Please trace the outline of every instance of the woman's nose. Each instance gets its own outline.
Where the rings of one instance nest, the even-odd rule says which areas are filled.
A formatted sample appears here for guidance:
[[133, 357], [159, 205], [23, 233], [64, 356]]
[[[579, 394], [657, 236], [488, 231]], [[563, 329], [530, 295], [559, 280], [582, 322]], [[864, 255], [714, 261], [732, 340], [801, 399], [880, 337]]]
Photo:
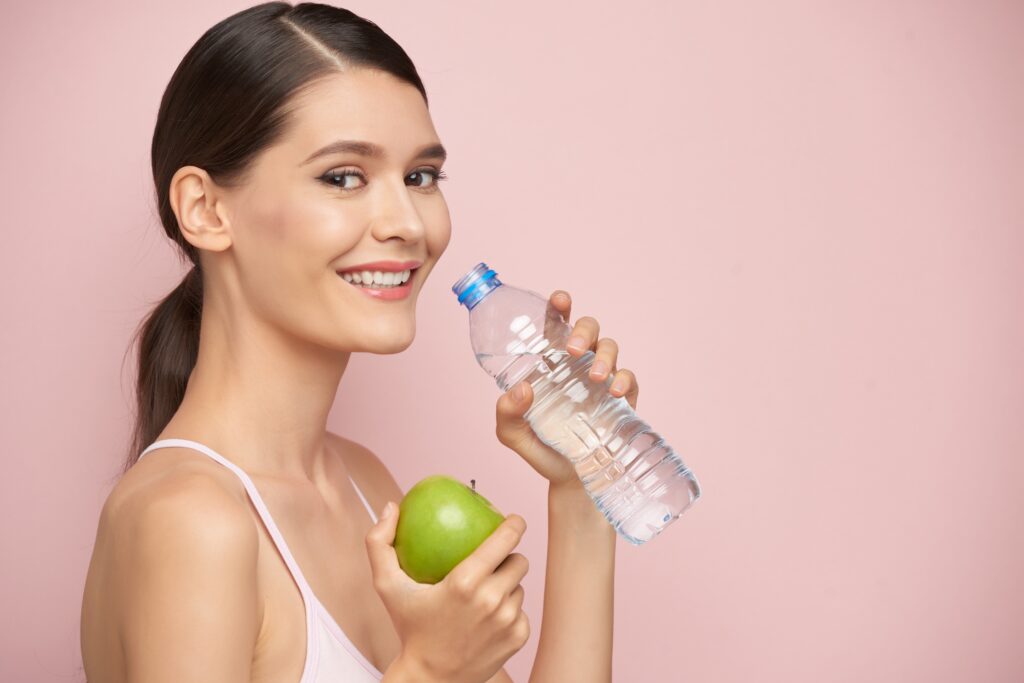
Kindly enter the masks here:
[[379, 211], [374, 221], [374, 231], [379, 239], [384, 240], [396, 235], [408, 241], [414, 241], [423, 237], [425, 229], [424, 224], [414, 198], [411, 194], [414, 190], [403, 184], [400, 189], [389, 188], [380, 201]]

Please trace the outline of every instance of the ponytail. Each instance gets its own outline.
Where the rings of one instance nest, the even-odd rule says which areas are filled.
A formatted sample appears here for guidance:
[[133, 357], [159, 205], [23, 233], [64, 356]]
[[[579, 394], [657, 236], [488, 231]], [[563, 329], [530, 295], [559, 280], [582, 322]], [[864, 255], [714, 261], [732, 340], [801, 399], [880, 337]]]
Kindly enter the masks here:
[[198, 265], [194, 265], [174, 290], [167, 295], [144, 320], [135, 335], [138, 342], [138, 376], [136, 390], [136, 420], [130, 443], [130, 448], [122, 473], [127, 471], [138, 459], [139, 455], [164, 429], [182, 402], [189, 377], [197, 359], [202, 305], [202, 272]]

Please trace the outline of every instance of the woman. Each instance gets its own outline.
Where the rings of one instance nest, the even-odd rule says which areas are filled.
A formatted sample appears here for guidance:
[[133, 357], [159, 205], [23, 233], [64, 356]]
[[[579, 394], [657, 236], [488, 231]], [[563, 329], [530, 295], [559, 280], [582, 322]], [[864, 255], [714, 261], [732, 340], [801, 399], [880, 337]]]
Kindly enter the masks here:
[[[511, 681], [502, 666], [530, 637], [520, 582], [528, 569], [526, 558], [514, 551], [526, 522], [515, 514], [439, 584], [418, 584], [401, 571], [392, 545], [402, 491], [383, 462], [364, 446], [327, 431], [326, 420], [351, 352], [400, 353], [414, 340], [416, 295], [450, 240], [450, 216], [439, 186], [445, 154], [429, 115], [424, 87], [406, 53], [377, 26], [343, 9], [315, 4], [266, 3], [237, 13], [205, 32], [177, 68], [162, 99], [151, 148], [159, 210], [164, 229], [192, 263], [192, 270], [139, 328], [138, 422], [124, 473], [103, 507], [83, 600], [82, 647], [86, 675], [93, 683], [236, 681]], [[539, 441], [521, 417], [534, 398], [528, 382], [500, 396], [496, 408], [498, 440], [528, 461], [549, 483], [549, 543], [543, 625], [531, 681], [610, 681], [615, 533], [587, 496], [568, 461]], [[580, 343], [573, 354], [596, 350], [595, 380], [616, 373], [615, 394], [635, 403], [638, 389], [631, 371], [615, 369], [616, 342], [598, 338], [598, 321], [584, 316], [573, 326]], [[550, 300], [569, 320], [569, 295], [557, 291]]]

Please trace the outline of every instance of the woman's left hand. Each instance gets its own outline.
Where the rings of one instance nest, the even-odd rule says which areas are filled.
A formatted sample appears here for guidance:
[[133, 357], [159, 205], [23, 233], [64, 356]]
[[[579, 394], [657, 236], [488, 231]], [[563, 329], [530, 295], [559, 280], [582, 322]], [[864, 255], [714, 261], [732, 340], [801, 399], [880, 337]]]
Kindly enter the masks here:
[[[574, 468], [567, 458], [547, 445], [539, 439], [523, 416], [534, 400], [531, 383], [523, 379], [499, 397], [496, 408], [496, 434], [499, 442], [515, 451], [553, 485], [578, 484], [579, 480]], [[614, 378], [609, 391], [613, 396], [624, 397], [629, 405], [635, 409], [638, 393], [638, 387], [634, 373], [626, 369], [616, 369], [618, 346], [614, 340], [606, 337], [599, 339], [599, 322], [592, 317], [584, 316], [576, 321], [566, 349], [574, 359], [592, 349], [596, 356], [589, 375], [592, 381], [603, 382], [611, 374]], [[557, 290], [550, 296], [550, 302], [568, 323], [572, 300], [567, 292]], [[523, 396], [517, 399], [516, 393], [521, 388]]]

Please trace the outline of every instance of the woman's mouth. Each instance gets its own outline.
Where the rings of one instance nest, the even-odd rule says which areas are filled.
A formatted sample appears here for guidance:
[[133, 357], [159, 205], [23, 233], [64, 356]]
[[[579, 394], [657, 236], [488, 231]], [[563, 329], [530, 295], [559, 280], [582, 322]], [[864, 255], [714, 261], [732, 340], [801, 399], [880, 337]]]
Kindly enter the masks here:
[[356, 271], [336, 272], [344, 281], [374, 298], [382, 300], [391, 300], [404, 299], [412, 291], [412, 278], [417, 269], [410, 269], [398, 272], [378, 271]]

